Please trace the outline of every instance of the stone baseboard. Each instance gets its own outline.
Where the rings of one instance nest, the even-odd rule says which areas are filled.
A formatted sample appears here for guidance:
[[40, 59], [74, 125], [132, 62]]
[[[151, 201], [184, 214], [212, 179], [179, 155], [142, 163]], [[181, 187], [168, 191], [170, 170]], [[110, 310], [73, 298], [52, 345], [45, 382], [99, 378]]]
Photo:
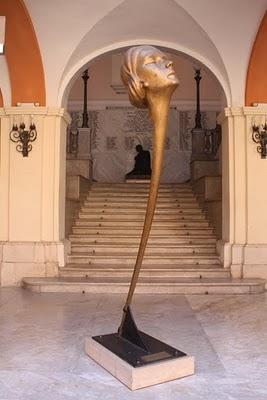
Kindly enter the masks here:
[[0, 286], [20, 286], [23, 277], [53, 277], [58, 276], [58, 268], [65, 265], [64, 242], [0, 242]]
[[[235, 244], [225, 243], [222, 241], [218, 241], [217, 246], [217, 250], [220, 255], [221, 260], [225, 268], [230, 267], [232, 276], [234, 278], [259, 278], [267, 280], [267, 244]], [[267, 283], [266, 286], [267, 289]]]

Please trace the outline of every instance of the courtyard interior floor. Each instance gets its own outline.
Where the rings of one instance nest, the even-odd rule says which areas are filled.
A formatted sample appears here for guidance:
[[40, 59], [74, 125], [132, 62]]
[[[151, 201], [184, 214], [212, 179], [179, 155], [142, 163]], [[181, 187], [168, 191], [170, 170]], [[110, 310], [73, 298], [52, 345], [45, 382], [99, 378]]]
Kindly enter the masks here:
[[132, 392], [88, 357], [84, 349], [85, 337], [108, 333], [116, 332], [120, 322], [125, 295], [103, 294], [43, 294], [28, 292], [19, 288], [1, 288], [0, 293], [0, 400], [45, 400], [94, 399], [173, 400], [236, 400], [267, 400], [267, 293], [255, 295], [135, 295], [133, 303], [133, 312], [139, 329], [195, 357], [196, 365], [196, 372], [193, 376]]

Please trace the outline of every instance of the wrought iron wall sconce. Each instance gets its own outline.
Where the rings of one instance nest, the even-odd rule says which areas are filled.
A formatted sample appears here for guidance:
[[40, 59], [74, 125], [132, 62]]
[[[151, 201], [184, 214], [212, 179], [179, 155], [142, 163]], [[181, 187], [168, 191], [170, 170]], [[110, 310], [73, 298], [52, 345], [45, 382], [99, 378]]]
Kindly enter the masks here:
[[258, 144], [257, 149], [257, 151], [261, 154], [261, 158], [266, 160], [267, 156], [267, 122], [264, 123], [266, 124], [262, 124], [258, 125], [253, 124], [252, 129], [252, 138], [255, 143]]
[[28, 157], [28, 152], [32, 151], [32, 146], [30, 143], [35, 141], [37, 137], [37, 133], [36, 128], [34, 123], [30, 123], [29, 130], [25, 130], [25, 124], [21, 122], [18, 128], [17, 124], [13, 124], [12, 130], [10, 132], [10, 140], [15, 143], [18, 143], [16, 147], [17, 151], [22, 153], [23, 157]]

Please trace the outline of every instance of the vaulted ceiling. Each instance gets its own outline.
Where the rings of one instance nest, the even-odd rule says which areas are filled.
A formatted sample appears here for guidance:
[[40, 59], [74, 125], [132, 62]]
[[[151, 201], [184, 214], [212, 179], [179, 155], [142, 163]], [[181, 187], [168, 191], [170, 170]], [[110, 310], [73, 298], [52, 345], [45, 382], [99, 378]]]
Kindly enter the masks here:
[[[49, 0], [43, 1], [23, 0], [32, 21], [40, 49], [45, 77], [46, 103], [52, 105], [65, 105], [72, 83], [90, 61], [101, 55], [136, 44], [151, 44], [174, 50], [180, 54], [186, 54], [202, 63], [214, 74], [224, 90], [228, 105], [242, 105], [244, 101], [247, 71], [252, 47], [260, 24], [267, 7], [267, 0], [226, 0], [222, 1], [218, 0], [103, 0], [94, 1], [76, 0]], [[8, 85], [4, 59], [0, 64], [2, 78], [0, 84], [7, 89]], [[0, 4], [5, 2], [0, 0]]]

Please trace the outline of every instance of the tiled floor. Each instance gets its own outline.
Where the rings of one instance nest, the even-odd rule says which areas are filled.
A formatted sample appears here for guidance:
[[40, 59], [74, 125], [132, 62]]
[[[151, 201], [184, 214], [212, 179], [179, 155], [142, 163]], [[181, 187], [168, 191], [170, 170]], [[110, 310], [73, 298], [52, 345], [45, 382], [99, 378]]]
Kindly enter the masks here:
[[267, 400], [267, 294], [231, 296], [217, 296], [135, 295], [133, 309], [136, 321], [140, 329], [196, 357], [196, 372], [194, 376], [133, 392], [128, 389], [85, 355], [84, 348], [84, 340], [85, 336], [115, 332], [119, 324], [125, 295], [63, 294], [38, 294], [19, 289], [0, 289], [0, 400], [46, 400], [93, 399], [176, 400], [250, 400]]

